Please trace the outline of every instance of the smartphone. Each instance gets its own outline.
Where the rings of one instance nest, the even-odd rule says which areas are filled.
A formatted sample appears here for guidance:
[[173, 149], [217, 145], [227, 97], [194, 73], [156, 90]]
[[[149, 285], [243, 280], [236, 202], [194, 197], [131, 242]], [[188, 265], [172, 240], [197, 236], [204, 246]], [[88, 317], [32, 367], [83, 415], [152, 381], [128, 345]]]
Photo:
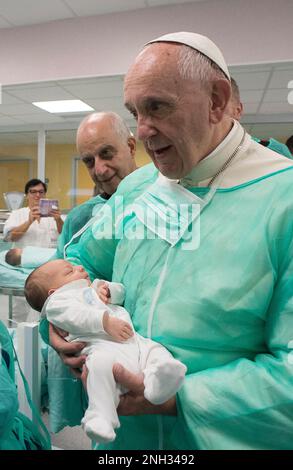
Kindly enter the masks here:
[[39, 205], [40, 211], [40, 216], [43, 217], [48, 217], [51, 210], [55, 210], [59, 208], [59, 205], [58, 200], [54, 199], [40, 199]]

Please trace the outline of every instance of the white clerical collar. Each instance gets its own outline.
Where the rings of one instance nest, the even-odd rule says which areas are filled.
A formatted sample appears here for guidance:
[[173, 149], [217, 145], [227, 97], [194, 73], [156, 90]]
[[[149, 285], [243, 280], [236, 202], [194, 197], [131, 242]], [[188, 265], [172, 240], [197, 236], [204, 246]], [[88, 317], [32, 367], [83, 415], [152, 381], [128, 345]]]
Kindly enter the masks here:
[[238, 121], [234, 120], [232, 129], [231, 130], [220, 144], [208, 155], [195, 166], [190, 173], [180, 180], [180, 184], [185, 187], [191, 187], [200, 186], [201, 182], [212, 179], [214, 175], [218, 172], [225, 162], [238, 146], [243, 136], [244, 130]]

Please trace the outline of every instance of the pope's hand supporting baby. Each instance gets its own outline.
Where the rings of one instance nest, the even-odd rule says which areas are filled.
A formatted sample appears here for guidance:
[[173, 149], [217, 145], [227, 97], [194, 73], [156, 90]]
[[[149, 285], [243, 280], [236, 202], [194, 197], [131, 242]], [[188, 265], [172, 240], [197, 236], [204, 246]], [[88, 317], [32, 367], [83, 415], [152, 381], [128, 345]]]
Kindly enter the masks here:
[[120, 364], [117, 363], [113, 365], [113, 374], [116, 381], [129, 391], [120, 397], [120, 402], [117, 409], [118, 414], [126, 416], [132, 415], [151, 414], [156, 414], [177, 415], [176, 397], [174, 396], [165, 402], [159, 405], [155, 405], [149, 402], [144, 396], [144, 391], [143, 374], [134, 374], [125, 368]]
[[63, 337], [63, 331], [49, 323], [49, 328], [50, 344], [56, 351], [59, 355], [64, 364], [70, 367], [71, 371], [75, 377], [80, 378], [81, 376], [81, 370], [84, 363], [86, 359], [86, 355], [81, 355], [77, 356], [80, 352], [86, 345], [86, 343], [80, 342], [67, 342]]
[[[143, 373], [138, 374], [134, 374], [125, 368], [121, 364], [117, 363], [113, 365], [113, 375], [116, 382], [120, 384], [123, 388], [129, 391], [121, 396], [117, 411], [118, 415], [127, 416], [133, 415], [152, 414], [177, 415], [176, 397], [174, 396], [161, 405], [155, 405], [149, 402], [144, 396], [144, 390]], [[85, 390], [87, 390], [87, 383], [88, 369], [84, 364], [81, 377]]]
[[109, 313], [105, 312], [103, 318], [103, 327], [106, 333], [108, 333], [114, 339], [118, 341], [124, 341], [128, 340], [132, 335], [133, 337], [133, 331], [130, 325], [130, 324], [125, 321], [112, 316], [113, 315], [109, 315]]

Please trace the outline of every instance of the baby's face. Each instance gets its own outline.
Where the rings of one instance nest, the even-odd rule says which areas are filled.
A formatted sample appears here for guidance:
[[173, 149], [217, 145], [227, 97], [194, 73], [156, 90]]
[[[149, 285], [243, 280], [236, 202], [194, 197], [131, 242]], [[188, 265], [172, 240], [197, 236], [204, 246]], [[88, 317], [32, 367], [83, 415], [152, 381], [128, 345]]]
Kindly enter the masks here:
[[22, 249], [20, 248], [15, 248], [14, 251], [15, 249], [15, 253], [18, 258], [21, 259], [22, 251]]
[[47, 263], [44, 267], [45, 273], [48, 277], [50, 289], [56, 289], [66, 284], [76, 280], [86, 279], [90, 285], [90, 280], [88, 274], [82, 266], [75, 266], [67, 261], [63, 260], [55, 260]]

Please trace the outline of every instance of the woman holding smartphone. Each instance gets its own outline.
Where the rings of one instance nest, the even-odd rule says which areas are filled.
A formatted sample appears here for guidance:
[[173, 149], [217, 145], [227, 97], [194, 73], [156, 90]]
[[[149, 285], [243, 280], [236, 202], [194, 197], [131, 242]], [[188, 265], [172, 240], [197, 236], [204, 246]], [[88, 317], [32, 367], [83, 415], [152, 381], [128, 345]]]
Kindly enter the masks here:
[[20, 247], [29, 246], [37, 246], [53, 248], [56, 247], [58, 235], [61, 233], [63, 222], [59, 208], [54, 205], [46, 217], [40, 215], [40, 199], [46, 198], [47, 189], [47, 185], [39, 179], [32, 179], [27, 182], [24, 190], [27, 200], [27, 207], [21, 208], [13, 211], [5, 224], [3, 232], [6, 241], [13, 241], [15, 246]]

